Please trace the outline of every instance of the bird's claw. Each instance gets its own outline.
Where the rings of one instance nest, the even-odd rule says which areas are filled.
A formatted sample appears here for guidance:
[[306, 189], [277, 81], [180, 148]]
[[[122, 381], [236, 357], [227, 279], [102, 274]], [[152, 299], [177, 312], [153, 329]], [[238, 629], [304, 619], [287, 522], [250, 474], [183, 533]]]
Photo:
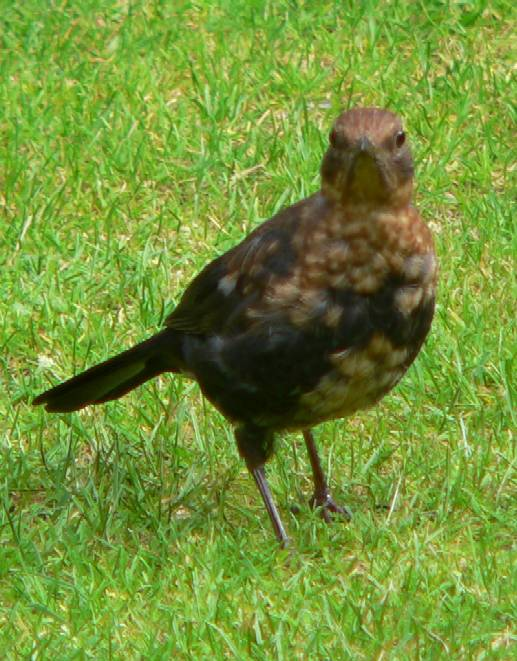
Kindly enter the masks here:
[[352, 515], [351, 511], [345, 506], [338, 505], [333, 499], [329, 492], [326, 491], [321, 493], [315, 493], [310, 500], [310, 504], [313, 509], [318, 509], [321, 516], [326, 523], [331, 523], [333, 519], [332, 514], [336, 514], [341, 516], [350, 521]]

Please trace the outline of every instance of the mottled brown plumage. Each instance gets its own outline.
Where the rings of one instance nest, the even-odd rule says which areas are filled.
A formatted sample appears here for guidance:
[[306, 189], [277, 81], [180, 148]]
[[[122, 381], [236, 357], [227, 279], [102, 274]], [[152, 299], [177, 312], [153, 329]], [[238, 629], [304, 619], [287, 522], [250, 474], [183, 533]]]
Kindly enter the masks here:
[[68, 411], [114, 399], [162, 372], [180, 372], [196, 379], [207, 398], [235, 425], [238, 448], [257, 484], [279, 540], [286, 541], [287, 537], [265, 479], [264, 465], [272, 453], [274, 433], [286, 429], [303, 429], [315, 481], [314, 503], [328, 521], [330, 512], [349, 513], [332, 501], [319, 460], [310, 427], [325, 420], [346, 416], [376, 403], [399, 381], [417, 354], [429, 330], [433, 314], [437, 269], [431, 234], [411, 202], [414, 165], [400, 119], [388, 110], [368, 108], [346, 111], [335, 121], [321, 169], [321, 191], [281, 212], [252, 232], [242, 243], [208, 265], [189, 285], [179, 304], [166, 321], [166, 328], [152, 338], [35, 398], [35, 404], [45, 404], [48, 411]]

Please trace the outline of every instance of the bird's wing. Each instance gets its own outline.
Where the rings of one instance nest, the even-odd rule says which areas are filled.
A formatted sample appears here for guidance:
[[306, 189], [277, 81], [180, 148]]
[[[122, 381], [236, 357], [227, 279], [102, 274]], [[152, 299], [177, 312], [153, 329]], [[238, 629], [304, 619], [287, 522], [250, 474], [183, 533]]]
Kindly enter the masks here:
[[178, 305], [165, 321], [167, 327], [193, 334], [209, 335], [242, 330], [242, 326], [246, 321], [246, 312], [252, 306], [258, 304], [273, 280], [288, 278], [296, 258], [296, 254], [292, 243], [293, 233], [304, 205], [309, 202], [310, 198], [281, 212], [255, 230], [240, 244], [207, 265], [195, 278], [185, 292]]

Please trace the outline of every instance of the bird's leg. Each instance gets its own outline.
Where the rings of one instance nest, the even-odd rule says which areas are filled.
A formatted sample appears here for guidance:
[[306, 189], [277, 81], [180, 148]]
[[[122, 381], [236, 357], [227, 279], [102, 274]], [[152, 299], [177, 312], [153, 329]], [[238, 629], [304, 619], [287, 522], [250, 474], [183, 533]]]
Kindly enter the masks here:
[[288, 537], [281, 520], [277, 509], [272, 497], [266, 477], [265, 472], [264, 465], [260, 465], [252, 469], [248, 467], [255, 481], [260, 492], [265, 506], [270, 518], [276, 537], [283, 546], [287, 546], [289, 541]]
[[312, 431], [309, 429], [303, 431], [303, 435], [310, 461], [313, 475], [314, 487], [314, 493], [310, 502], [313, 507], [320, 508], [322, 518], [328, 523], [331, 522], [331, 513], [341, 514], [348, 519], [352, 518], [349, 508], [338, 505], [333, 499], [330, 493], [324, 472], [323, 471]]
[[284, 547], [288, 545], [289, 539], [286, 532], [275, 504], [265, 474], [265, 463], [272, 452], [273, 444], [273, 434], [270, 430], [247, 426], [237, 428], [235, 434], [239, 451], [245, 462], [249, 471], [253, 477], [261, 495], [272, 524], [277, 539]]

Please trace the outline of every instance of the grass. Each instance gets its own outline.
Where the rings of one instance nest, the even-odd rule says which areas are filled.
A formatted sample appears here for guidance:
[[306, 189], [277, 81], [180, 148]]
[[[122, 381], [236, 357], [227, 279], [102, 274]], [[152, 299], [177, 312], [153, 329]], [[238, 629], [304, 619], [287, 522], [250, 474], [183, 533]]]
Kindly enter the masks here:
[[[0, 289], [2, 293], [0, 376], [0, 649], [5, 659], [510, 659], [516, 651], [516, 447], [512, 432], [512, 357], [515, 345], [514, 121], [511, 37], [515, 14], [510, 1], [330, 2], [248, 0], [25, 2], [0, 1]], [[272, 488], [293, 541], [291, 552], [278, 549], [253, 485], [237, 455], [229, 425], [202, 399], [196, 385], [181, 379], [161, 378], [115, 403], [71, 415], [50, 415], [29, 405], [35, 393], [153, 332], [196, 272], [275, 211], [317, 189], [319, 164], [332, 120], [343, 107], [374, 104], [390, 107], [404, 115], [417, 160], [417, 204], [435, 232], [441, 265], [439, 305], [430, 340], [403, 383], [375, 409], [317, 430], [336, 498], [348, 502], [356, 513], [352, 523], [327, 527], [305, 505], [310, 492], [309, 466], [298, 436], [285, 436], [269, 469]]]

